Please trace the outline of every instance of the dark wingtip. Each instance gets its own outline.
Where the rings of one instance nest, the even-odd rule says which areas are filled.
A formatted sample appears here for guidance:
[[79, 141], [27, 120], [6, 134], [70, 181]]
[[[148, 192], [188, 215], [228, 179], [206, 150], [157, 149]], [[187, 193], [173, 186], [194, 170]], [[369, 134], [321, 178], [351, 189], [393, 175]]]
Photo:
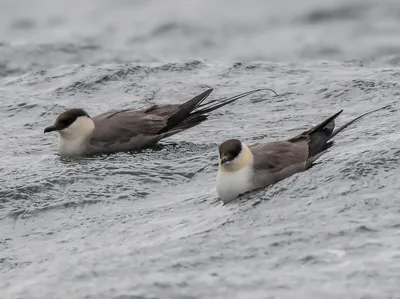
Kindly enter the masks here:
[[[196, 124], [199, 119], [196, 117], [198, 117], [212, 111], [229, 104], [242, 98], [257, 92], [265, 90], [271, 90], [267, 88], [253, 90], [236, 95], [232, 97], [218, 100], [212, 100], [206, 103], [203, 103], [205, 99], [209, 96], [214, 89], [210, 88], [188, 101], [180, 105], [177, 112], [168, 119], [166, 127], [162, 129], [159, 133], [163, 133], [170, 130], [176, 126], [178, 126], [180, 122], [184, 121], [185, 124], [189, 125], [190, 122], [196, 120]], [[276, 95], [276, 92], [272, 90], [273, 91]]]
[[245, 92], [234, 96], [229, 98], [225, 98], [218, 100], [213, 100], [198, 106], [197, 108], [203, 108], [191, 114], [202, 114], [210, 112], [236, 101], [240, 99], [255, 93], [262, 91], [272, 91], [277, 97], [277, 93], [273, 90], [268, 88], [260, 88], [262, 89], [257, 89]]
[[341, 110], [334, 114], [331, 118], [335, 119], [335, 118], [341, 114], [344, 110], [342, 108]]
[[[334, 145], [334, 141], [327, 142], [330, 140], [342, 131], [352, 124], [369, 115], [375, 112], [386, 109], [391, 107], [391, 105], [386, 105], [386, 106], [367, 112], [357, 117], [343, 125], [337, 129], [333, 131], [334, 127], [332, 124], [332, 128], [328, 128], [329, 124], [331, 124], [335, 119], [335, 118], [343, 112], [343, 109], [341, 110], [310, 130], [297, 136], [289, 140], [296, 141], [305, 134], [311, 136], [311, 141], [309, 145], [309, 153], [308, 158], [323, 154], [327, 150]], [[317, 132], [324, 131], [326, 127], [329, 130], [324, 132], [329, 135], [323, 136], [319, 134], [314, 135], [314, 141], [311, 135]], [[314, 159], [311, 163], [312, 163], [316, 160]]]
[[201, 95], [203, 95], [203, 99], [195, 106], [198, 107], [202, 104], [202, 103], [214, 90], [215, 89], [211, 88], [207, 90]]
[[213, 90], [214, 89], [210, 88], [198, 95], [180, 105], [179, 106], [174, 114], [169, 117], [167, 121], [167, 125], [161, 130], [160, 129], [159, 133], [163, 133], [168, 131], [179, 124], [190, 116], [192, 111], [200, 106], [203, 101], [210, 95]]
[[[331, 134], [333, 131], [334, 127], [334, 123], [332, 123], [343, 111], [343, 109], [340, 110], [320, 123], [309, 130], [303, 133], [304, 134], [310, 135], [315, 133], [318, 132], [323, 131], [326, 129], [328, 129], [329, 133], [327, 134]], [[330, 128], [326, 128], [331, 124], [332, 124]]]
[[339, 133], [345, 129], [352, 124], [373, 113], [378, 112], [378, 111], [387, 109], [392, 107], [392, 105], [390, 104], [385, 106], [384, 106], [371, 111], [365, 113], [357, 117], [343, 125], [337, 129], [333, 132], [330, 138], [331, 139]]
[[198, 95], [194, 98], [188, 101], [189, 102], [194, 101], [192, 100], [201, 98], [200, 103], [199, 101], [198, 106], [202, 102], [212, 93], [214, 89], [212, 88], [210, 88]]

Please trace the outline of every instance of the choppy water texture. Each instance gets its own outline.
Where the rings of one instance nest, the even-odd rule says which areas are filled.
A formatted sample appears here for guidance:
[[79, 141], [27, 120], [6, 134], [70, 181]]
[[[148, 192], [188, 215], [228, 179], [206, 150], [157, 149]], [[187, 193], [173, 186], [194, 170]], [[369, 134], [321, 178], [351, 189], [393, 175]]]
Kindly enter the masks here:
[[[400, 5], [398, 1], [294, 1], [156, 1], [101, 0], [18, 1], [0, 1], [0, 171], [0, 294], [1, 299], [58, 298], [325, 298], [400, 298], [400, 169], [400, 121], [397, 102], [400, 95]], [[158, 147], [135, 154], [116, 154], [104, 159], [62, 160], [56, 154], [56, 134], [43, 135], [43, 130], [64, 108], [85, 107], [92, 116], [112, 108], [145, 107], [150, 103], [180, 103], [210, 87], [215, 88], [211, 99], [232, 95], [255, 88], [266, 87], [276, 89], [279, 97], [266, 93], [244, 99], [215, 113], [202, 125], [163, 141]], [[362, 113], [391, 103], [393, 108], [370, 116], [339, 135], [335, 146], [309, 171], [295, 175], [250, 197], [224, 206], [218, 201], [215, 190], [217, 145], [227, 138], [238, 137], [247, 142], [285, 138], [305, 129], [342, 108], [339, 125]]]

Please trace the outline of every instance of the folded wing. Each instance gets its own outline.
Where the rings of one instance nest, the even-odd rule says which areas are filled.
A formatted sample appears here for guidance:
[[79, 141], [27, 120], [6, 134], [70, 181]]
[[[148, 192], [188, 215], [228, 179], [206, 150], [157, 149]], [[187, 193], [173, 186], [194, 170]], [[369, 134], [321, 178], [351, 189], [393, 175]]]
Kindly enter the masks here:
[[274, 142], [263, 144], [256, 144], [249, 147], [252, 152], [254, 157], [255, 184], [260, 187], [274, 183], [292, 175], [298, 172], [303, 171], [310, 167], [314, 161], [328, 149], [333, 143], [329, 141], [334, 130], [335, 124], [334, 120], [341, 114], [343, 109], [309, 130], [305, 131], [298, 135], [287, 140]]
[[150, 146], [162, 139], [196, 126], [208, 118], [208, 113], [254, 93], [267, 89], [259, 89], [250, 91], [228, 98], [218, 100], [214, 100], [204, 103], [204, 101], [211, 93], [214, 89], [209, 89], [182, 104], [154, 105], [144, 110], [134, 110], [130, 109], [115, 111], [111, 111], [94, 117], [95, 129], [90, 144], [93, 148], [92, 151], [113, 152], [135, 150]]
[[314, 162], [330, 148], [334, 143], [331, 139], [350, 125], [370, 114], [391, 107], [391, 105], [388, 105], [363, 114], [346, 123], [335, 130], [335, 120], [343, 111], [342, 109], [319, 124], [308, 130], [294, 137], [284, 141], [273, 142], [264, 144], [256, 144], [249, 147], [252, 152], [254, 157], [255, 183], [258, 187], [262, 187], [274, 183], [298, 172], [303, 171], [312, 166]]

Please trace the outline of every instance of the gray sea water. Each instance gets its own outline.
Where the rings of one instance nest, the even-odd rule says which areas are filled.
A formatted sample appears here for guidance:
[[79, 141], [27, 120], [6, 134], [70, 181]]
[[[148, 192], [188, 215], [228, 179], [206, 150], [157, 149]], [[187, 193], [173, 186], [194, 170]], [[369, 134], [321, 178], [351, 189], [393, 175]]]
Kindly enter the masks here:
[[[1, 0], [0, 7], [0, 299], [107, 298], [305, 298], [400, 298], [400, 121], [397, 102], [400, 96], [400, 1], [305, 0], [260, 1], [220, 0], [187, 1], [69, 0]], [[114, 108], [147, 107], [149, 103], [180, 103], [211, 87], [215, 89], [210, 98], [215, 99], [257, 88], [273, 88], [280, 96], [265, 93], [243, 99], [214, 113], [201, 125], [163, 141], [157, 147], [134, 154], [116, 154], [103, 159], [65, 160], [56, 155], [56, 134], [43, 134], [43, 130], [65, 108], [84, 107], [92, 116]], [[337, 136], [336, 145], [310, 170], [293, 176], [247, 198], [225, 205], [218, 201], [215, 189], [218, 144], [234, 136], [246, 142], [267, 141], [293, 136], [339, 110], [345, 109], [336, 124], [342, 124], [360, 114], [393, 103], [393, 108], [369, 116]]]

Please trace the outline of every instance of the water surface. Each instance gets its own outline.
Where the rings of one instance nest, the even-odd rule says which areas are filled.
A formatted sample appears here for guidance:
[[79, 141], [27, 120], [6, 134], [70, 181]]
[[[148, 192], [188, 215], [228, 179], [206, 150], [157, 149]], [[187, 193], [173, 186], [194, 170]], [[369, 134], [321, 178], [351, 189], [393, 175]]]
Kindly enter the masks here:
[[[398, 298], [400, 273], [399, 195], [400, 123], [397, 102], [399, 97], [400, 5], [394, 1], [125, 1], [90, 0], [86, 1], [9, 1], [0, 2], [0, 161], [0, 280], [1, 298], [97, 298]], [[206, 123], [162, 141], [159, 146], [134, 154], [116, 154], [108, 157], [77, 160], [60, 159], [56, 154], [56, 134], [43, 134], [43, 130], [65, 108], [83, 107], [92, 115], [116, 108], [141, 108], [153, 103], [180, 103], [211, 87], [215, 89], [210, 98], [215, 99], [262, 87], [272, 88], [278, 92], [278, 98], [266, 92], [239, 101], [212, 114]], [[392, 103], [393, 107], [370, 116], [338, 135], [336, 145], [309, 171], [298, 174], [242, 200], [224, 206], [218, 201], [215, 190], [218, 144], [235, 136], [246, 142], [267, 141], [293, 136], [339, 110], [345, 109], [336, 124], [342, 124], [363, 113]]]

